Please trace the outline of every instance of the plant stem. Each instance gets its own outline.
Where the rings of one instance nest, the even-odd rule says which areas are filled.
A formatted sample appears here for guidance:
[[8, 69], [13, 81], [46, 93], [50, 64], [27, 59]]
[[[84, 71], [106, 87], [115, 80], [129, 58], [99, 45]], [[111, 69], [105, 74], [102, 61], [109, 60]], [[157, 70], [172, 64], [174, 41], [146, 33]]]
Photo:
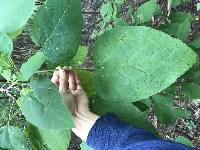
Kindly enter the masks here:
[[[93, 68], [73, 68], [68, 70], [84, 70], [93, 71], [95, 69]], [[44, 73], [57, 71], [59, 69], [54, 69], [56, 70], [43, 70], [35, 72], [36, 73]]]

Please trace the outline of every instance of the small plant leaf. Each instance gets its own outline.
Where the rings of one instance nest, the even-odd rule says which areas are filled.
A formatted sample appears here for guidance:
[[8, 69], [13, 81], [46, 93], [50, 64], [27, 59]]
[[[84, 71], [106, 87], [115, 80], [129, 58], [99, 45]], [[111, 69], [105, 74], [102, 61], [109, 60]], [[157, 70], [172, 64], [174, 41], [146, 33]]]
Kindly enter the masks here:
[[199, 37], [191, 42], [191, 46], [199, 49], [200, 47], [200, 37]]
[[1, 1], [0, 10], [0, 21], [1, 19], [0, 26], [0, 31], [7, 33], [14, 32], [24, 26], [32, 14], [34, 9], [35, 9], [35, 0], [8, 0], [4, 1]]
[[[153, 95], [154, 109], [155, 115], [156, 115], [159, 121], [168, 125], [173, 123], [178, 118], [183, 118], [189, 116], [190, 113], [186, 110], [187, 109], [175, 107], [173, 106], [174, 102], [173, 96], [169, 95], [163, 95], [159, 94], [154, 96]], [[149, 99], [142, 101], [145, 103], [150, 107], [150, 101]]]
[[117, 5], [120, 5], [124, 3], [124, 0], [114, 0]]
[[147, 27], [141, 26], [129, 27], [125, 26], [121, 26], [106, 32], [97, 40], [94, 47], [93, 58], [95, 66], [95, 70], [93, 78], [94, 87], [98, 95], [103, 99], [109, 101], [132, 102], [147, 98], [163, 90], [168, 87], [175, 82], [177, 78], [184, 74], [196, 61], [197, 56], [195, 52], [186, 45], [179, 40], [173, 38], [164, 33], [154, 29]]
[[186, 2], [190, 2], [192, 0], [171, 0], [171, 5], [174, 7], [178, 6]]
[[134, 14], [134, 19], [136, 24], [142, 24], [151, 20], [154, 15], [157, 15], [161, 13], [160, 7], [157, 3], [157, 0], [151, 0], [141, 5]]
[[10, 126], [4, 126], [0, 128], [0, 148], [12, 150], [28, 150], [27, 140], [26, 139], [21, 129], [16, 127]]
[[185, 21], [186, 19], [190, 22], [194, 21], [194, 16], [189, 13], [185, 12], [174, 12], [176, 13], [171, 13], [169, 17], [170, 21], [173, 23], [181, 23]]
[[183, 93], [186, 97], [196, 99], [200, 99], [200, 85], [192, 83], [186, 83], [182, 85], [182, 89], [181, 87]]
[[64, 61], [68, 61], [76, 54], [79, 44], [81, 35], [82, 25], [82, 19], [83, 21], [81, 9], [81, 4], [80, 0], [67, 1], [65, 0], [47, 0], [38, 10], [33, 20], [32, 19], [31, 36], [32, 40], [38, 45], [42, 47], [41, 50], [50, 61], [54, 63], [61, 63]]
[[21, 98], [21, 109], [23, 114], [29, 122], [36, 126], [40, 128], [57, 129], [61, 128], [74, 127], [73, 122], [71, 118], [71, 115], [68, 109], [65, 105], [61, 97], [57, 87], [48, 79], [44, 77], [38, 77], [38, 78], [31, 80], [31, 86], [33, 90], [34, 91], [30, 93]]
[[177, 38], [183, 41], [184, 43], [186, 41], [190, 31], [191, 25], [190, 21], [187, 19], [185, 21], [181, 23], [178, 29], [177, 36]]
[[199, 11], [200, 9], [200, 2], [198, 3], [197, 4], [197, 11]]
[[108, 2], [107, 3], [103, 3], [100, 10], [100, 13], [103, 18], [105, 22], [107, 22], [111, 21], [113, 14], [113, 8], [112, 3]]
[[28, 59], [28, 61], [23, 64], [22, 65], [20, 70], [19, 79], [19, 80], [24, 81], [28, 81], [33, 74], [39, 69], [46, 60], [46, 58], [42, 52], [37, 52], [37, 53]]

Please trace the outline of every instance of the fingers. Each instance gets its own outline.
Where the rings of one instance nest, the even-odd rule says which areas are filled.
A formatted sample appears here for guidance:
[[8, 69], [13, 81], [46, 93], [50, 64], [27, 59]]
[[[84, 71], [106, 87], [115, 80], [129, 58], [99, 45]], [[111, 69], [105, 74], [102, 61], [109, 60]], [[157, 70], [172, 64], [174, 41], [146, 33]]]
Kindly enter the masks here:
[[63, 69], [59, 69], [58, 73], [59, 71], [59, 91], [63, 93], [67, 91], [68, 91], [68, 73], [64, 70]]
[[51, 80], [54, 84], [59, 85], [59, 73], [58, 69], [61, 69], [60, 65], [59, 67], [57, 67], [53, 74], [53, 76]]
[[69, 71], [69, 77], [68, 81], [69, 85], [69, 90], [71, 91], [75, 91], [77, 89], [76, 84], [75, 75], [73, 71]]
[[77, 88], [77, 90], [82, 90], [83, 89], [81, 85], [81, 82], [79, 78], [75, 73], [74, 75], [75, 79]]

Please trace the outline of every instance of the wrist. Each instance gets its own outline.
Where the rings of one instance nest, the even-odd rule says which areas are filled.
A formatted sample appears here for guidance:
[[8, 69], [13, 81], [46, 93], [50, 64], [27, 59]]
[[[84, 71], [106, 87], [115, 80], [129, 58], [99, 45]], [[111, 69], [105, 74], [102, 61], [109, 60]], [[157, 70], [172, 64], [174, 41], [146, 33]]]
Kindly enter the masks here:
[[75, 124], [75, 128], [72, 128], [72, 131], [84, 141], [86, 141], [87, 137], [89, 133], [89, 132], [96, 121], [96, 120], [100, 117], [95, 114], [89, 111], [84, 111], [86, 112], [75, 112], [75, 114], [73, 118], [74, 124]]

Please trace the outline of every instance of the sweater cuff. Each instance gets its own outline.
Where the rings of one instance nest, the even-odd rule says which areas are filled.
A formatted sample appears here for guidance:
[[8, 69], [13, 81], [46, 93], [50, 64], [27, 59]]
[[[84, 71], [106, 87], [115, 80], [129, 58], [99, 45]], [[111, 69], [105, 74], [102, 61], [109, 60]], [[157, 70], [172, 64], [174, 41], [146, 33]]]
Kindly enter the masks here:
[[127, 128], [127, 125], [119, 120], [114, 114], [108, 113], [102, 116], [98, 119], [97, 120], [91, 129], [88, 135], [86, 142], [89, 146], [95, 149], [105, 149], [109, 147], [117, 146], [121, 138], [123, 138], [126, 134], [123, 129], [123, 128]]

